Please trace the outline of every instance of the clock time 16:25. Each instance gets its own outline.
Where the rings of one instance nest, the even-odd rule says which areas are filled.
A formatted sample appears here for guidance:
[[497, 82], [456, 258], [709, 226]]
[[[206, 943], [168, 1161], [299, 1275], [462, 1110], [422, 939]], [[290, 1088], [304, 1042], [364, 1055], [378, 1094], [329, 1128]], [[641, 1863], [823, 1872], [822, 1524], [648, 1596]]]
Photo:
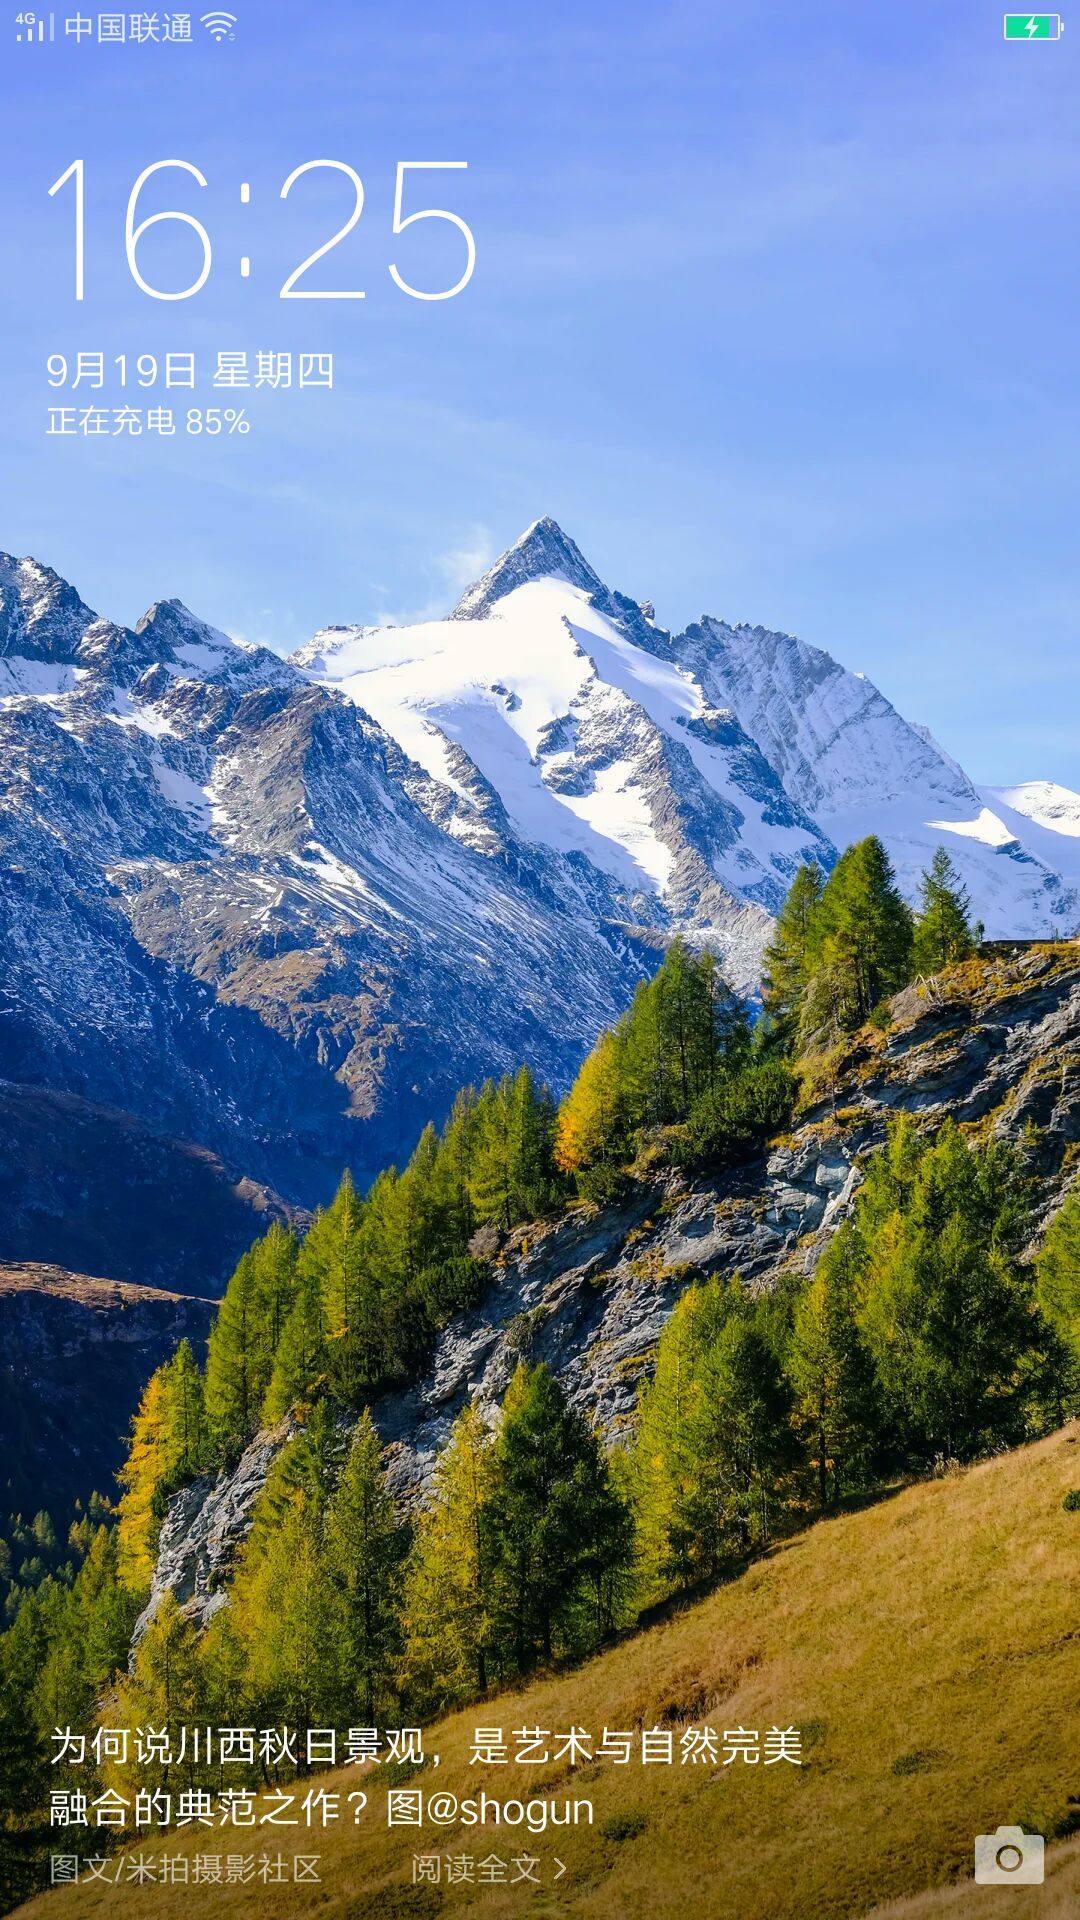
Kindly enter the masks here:
[[[125, 215], [125, 245], [128, 268], [137, 286], [149, 297], [168, 302], [192, 298], [207, 284], [213, 264], [213, 247], [209, 232], [193, 213], [177, 210], [160, 211], [139, 219], [139, 198], [150, 177], [166, 169], [180, 169], [204, 189], [208, 179], [191, 161], [165, 158], [145, 166], [132, 186]], [[410, 173], [464, 171], [468, 162], [414, 160], [397, 162], [392, 231], [395, 236], [421, 221], [445, 221], [461, 233], [465, 251], [464, 269], [452, 286], [424, 290], [407, 282], [394, 262], [387, 263], [390, 277], [401, 292], [417, 300], [438, 301], [453, 298], [469, 284], [477, 261], [474, 233], [460, 215], [441, 207], [423, 207], [404, 212]], [[301, 177], [324, 169], [344, 176], [351, 186], [353, 202], [345, 223], [292, 269], [279, 289], [280, 299], [365, 299], [365, 290], [311, 284], [309, 277], [316, 264], [338, 246], [362, 219], [365, 191], [361, 176], [346, 162], [326, 158], [307, 160], [293, 169], [281, 186], [279, 198], [286, 199]], [[149, 229], [168, 221], [189, 227], [201, 252], [200, 270], [188, 286], [169, 290], [152, 285], [139, 268], [139, 242]], [[74, 196], [74, 298], [82, 302], [85, 294], [86, 223], [85, 212], [85, 161], [77, 158], [47, 191], [52, 198], [71, 183]], [[250, 261], [245, 255], [239, 264], [242, 278], [250, 273]], [[250, 201], [250, 187], [244, 182], [239, 193], [243, 204]]]

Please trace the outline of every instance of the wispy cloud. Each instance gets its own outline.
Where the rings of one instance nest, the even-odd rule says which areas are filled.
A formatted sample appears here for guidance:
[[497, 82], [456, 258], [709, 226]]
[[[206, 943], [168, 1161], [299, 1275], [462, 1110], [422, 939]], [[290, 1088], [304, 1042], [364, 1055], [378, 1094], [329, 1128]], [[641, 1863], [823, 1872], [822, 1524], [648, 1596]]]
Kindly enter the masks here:
[[473, 525], [458, 543], [444, 550], [422, 565], [419, 572], [429, 590], [423, 605], [392, 610], [385, 608], [377, 614], [375, 623], [379, 625], [405, 625], [444, 618], [465, 591], [490, 565], [497, 556], [492, 534], [485, 526]]

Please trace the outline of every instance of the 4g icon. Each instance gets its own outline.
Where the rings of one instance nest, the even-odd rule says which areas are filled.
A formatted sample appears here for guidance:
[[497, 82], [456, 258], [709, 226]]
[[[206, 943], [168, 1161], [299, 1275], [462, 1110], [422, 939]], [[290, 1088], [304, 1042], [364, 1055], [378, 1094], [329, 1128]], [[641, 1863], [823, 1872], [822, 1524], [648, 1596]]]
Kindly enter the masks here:
[[21, 12], [16, 17], [16, 43], [38, 44], [55, 40], [55, 16], [51, 12], [47, 17], [31, 12]]

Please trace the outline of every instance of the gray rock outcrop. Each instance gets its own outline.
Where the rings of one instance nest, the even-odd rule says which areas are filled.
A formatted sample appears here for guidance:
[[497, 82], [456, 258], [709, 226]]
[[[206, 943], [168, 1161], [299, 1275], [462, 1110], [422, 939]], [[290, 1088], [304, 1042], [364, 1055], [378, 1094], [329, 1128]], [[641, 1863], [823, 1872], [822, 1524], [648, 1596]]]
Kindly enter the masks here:
[[[790, 1133], [754, 1165], [716, 1176], [667, 1173], [635, 1182], [624, 1202], [600, 1212], [573, 1209], [554, 1224], [517, 1231], [502, 1247], [485, 1300], [446, 1327], [427, 1373], [414, 1388], [387, 1396], [372, 1409], [385, 1444], [391, 1485], [405, 1504], [420, 1498], [436, 1457], [462, 1407], [474, 1395], [493, 1417], [518, 1359], [547, 1362], [577, 1404], [614, 1439], [627, 1429], [664, 1324], [683, 1288], [704, 1274], [737, 1274], [753, 1289], [769, 1288], [784, 1272], [808, 1273], [835, 1226], [848, 1214], [867, 1154], [882, 1143], [891, 1117], [905, 1111], [929, 1129], [950, 1117], [975, 1133], [1019, 1142], [1034, 1184], [1038, 1217], [1044, 1221], [1060, 1202], [1080, 1155], [1080, 950], [1075, 945], [1028, 950], [1016, 959], [971, 964], [950, 978], [909, 990], [894, 1002], [890, 1030], [861, 1038], [818, 1086]], [[175, 1497], [164, 1531], [154, 1601], [171, 1585], [200, 1621], [221, 1604], [228, 1568], [285, 1428], [256, 1439], [234, 1475], [200, 1483]]]

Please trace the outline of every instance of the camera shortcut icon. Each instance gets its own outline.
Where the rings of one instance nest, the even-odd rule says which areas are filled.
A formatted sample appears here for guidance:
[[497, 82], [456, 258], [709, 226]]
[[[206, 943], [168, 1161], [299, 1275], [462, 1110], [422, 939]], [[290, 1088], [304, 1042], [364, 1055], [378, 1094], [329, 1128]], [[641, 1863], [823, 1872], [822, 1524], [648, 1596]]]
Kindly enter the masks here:
[[995, 1833], [976, 1836], [974, 1879], [978, 1885], [1035, 1885], [1043, 1883], [1045, 1843], [1042, 1835], [1026, 1832], [1018, 1826], [1001, 1826]]

